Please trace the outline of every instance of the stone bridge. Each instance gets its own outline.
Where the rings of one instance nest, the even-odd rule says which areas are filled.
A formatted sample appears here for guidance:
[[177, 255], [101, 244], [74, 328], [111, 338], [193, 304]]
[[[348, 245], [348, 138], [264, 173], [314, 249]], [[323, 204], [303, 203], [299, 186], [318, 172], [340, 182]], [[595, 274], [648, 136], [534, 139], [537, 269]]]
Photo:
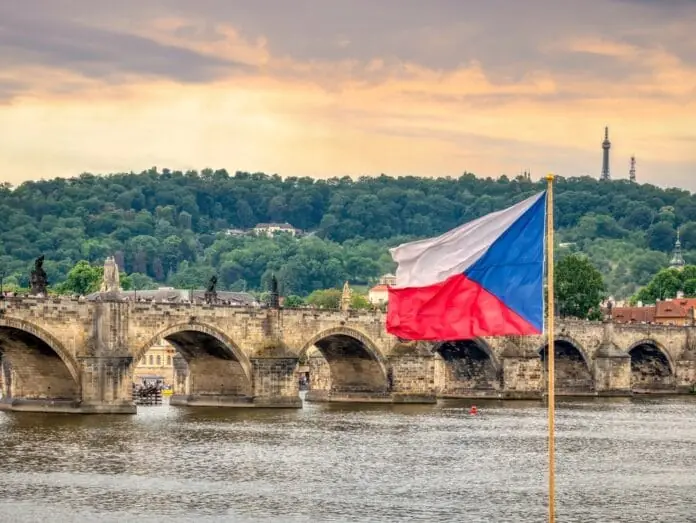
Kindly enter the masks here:
[[[2, 355], [3, 394], [0, 409], [92, 413], [135, 413], [131, 395], [134, 367], [153, 343], [166, 338], [177, 350], [173, 404], [194, 406], [301, 407], [296, 370], [300, 361], [310, 364], [310, 388], [307, 401], [431, 402], [440, 397], [540, 398], [545, 390], [545, 340], [544, 336], [447, 340], [437, 343], [405, 342], [385, 333], [383, 312], [333, 311], [302, 309], [247, 308], [205, 304], [108, 301], [28, 297], [0, 300], [0, 351]], [[555, 340], [558, 395], [628, 395], [634, 393], [677, 393], [690, 391], [696, 381], [696, 328], [583, 322], [559, 322]]]

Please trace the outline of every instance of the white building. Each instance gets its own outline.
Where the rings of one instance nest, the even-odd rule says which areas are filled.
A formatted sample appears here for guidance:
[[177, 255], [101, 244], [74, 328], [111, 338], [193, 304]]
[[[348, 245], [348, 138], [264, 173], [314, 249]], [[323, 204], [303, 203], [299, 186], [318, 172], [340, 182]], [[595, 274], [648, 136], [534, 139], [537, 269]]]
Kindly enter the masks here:
[[379, 283], [373, 287], [368, 291], [368, 301], [374, 305], [382, 305], [388, 303], [388, 287], [396, 285], [396, 276], [389, 273], [380, 277]]
[[378, 284], [370, 289], [368, 293], [368, 300], [371, 304], [376, 305], [380, 305], [388, 303], [388, 286], [383, 284]]
[[278, 224], [280, 223], [258, 223], [253, 229], [254, 234], [259, 235], [265, 235], [271, 238], [276, 232], [281, 232], [287, 233], [293, 236], [293, 237], [299, 235], [300, 231], [288, 223]]

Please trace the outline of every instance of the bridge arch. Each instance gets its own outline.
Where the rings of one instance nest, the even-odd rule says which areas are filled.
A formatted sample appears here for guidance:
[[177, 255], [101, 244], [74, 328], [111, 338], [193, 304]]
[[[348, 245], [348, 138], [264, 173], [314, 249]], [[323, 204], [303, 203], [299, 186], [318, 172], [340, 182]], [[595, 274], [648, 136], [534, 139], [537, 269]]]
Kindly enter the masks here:
[[134, 368], [149, 349], [163, 339], [169, 342], [185, 360], [187, 365], [186, 373], [176, 377], [175, 390], [176, 394], [211, 396], [251, 396], [253, 388], [252, 367], [248, 357], [232, 338], [216, 327], [207, 324], [195, 322], [187, 322], [169, 326], [154, 335], [134, 352]]
[[480, 394], [486, 391], [502, 389], [502, 369], [497, 357], [486, 341], [480, 338], [457, 340], [438, 342], [433, 347], [433, 352], [439, 355], [441, 362], [436, 375], [437, 388], [440, 395], [445, 397], [470, 396]]
[[320, 352], [323, 358], [310, 358], [310, 391], [314, 397], [325, 396], [336, 396], [356, 394], [386, 394], [391, 388], [391, 368], [386, 358], [366, 333], [354, 328], [342, 326], [321, 330], [304, 343], [298, 354], [301, 360], [313, 346]]
[[632, 344], [627, 351], [631, 359], [631, 390], [639, 392], [670, 390], [676, 386], [675, 365], [669, 353], [663, 345], [651, 338], [644, 338]]
[[[592, 392], [595, 387], [593, 374], [589, 359], [581, 344], [571, 337], [566, 335], [556, 335], [554, 339], [555, 371], [556, 387], [559, 392], [568, 394]], [[547, 372], [548, 343], [546, 343], [538, 350], [544, 372]]]
[[30, 322], [2, 315], [0, 319], [0, 354], [2, 354], [4, 375], [3, 392], [5, 396], [29, 399], [57, 399], [76, 400], [80, 398], [81, 387], [79, 366], [75, 358], [64, 345], [46, 330]]

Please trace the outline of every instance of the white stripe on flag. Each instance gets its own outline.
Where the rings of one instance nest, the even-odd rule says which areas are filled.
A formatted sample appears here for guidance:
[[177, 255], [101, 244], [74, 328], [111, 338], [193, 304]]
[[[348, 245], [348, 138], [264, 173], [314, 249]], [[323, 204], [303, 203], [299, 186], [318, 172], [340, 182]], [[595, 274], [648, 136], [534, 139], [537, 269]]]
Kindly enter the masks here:
[[499, 237], [545, 193], [542, 192], [506, 209], [489, 214], [451, 230], [438, 237], [421, 240], [400, 245], [389, 250], [393, 259], [398, 265], [396, 273], [396, 286], [401, 288], [406, 287], [423, 287], [441, 282], [455, 274], [462, 273], [480, 258]]

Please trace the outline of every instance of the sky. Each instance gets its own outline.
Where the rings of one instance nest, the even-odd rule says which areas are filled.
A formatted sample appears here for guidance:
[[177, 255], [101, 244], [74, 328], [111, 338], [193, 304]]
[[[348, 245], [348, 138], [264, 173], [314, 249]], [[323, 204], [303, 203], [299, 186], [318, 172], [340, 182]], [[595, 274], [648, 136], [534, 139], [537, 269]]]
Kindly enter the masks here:
[[696, 190], [696, 0], [253, 0], [1, 0], [0, 7], [0, 181], [16, 184], [25, 180], [159, 168], [186, 169], [216, 168], [312, 177], [380, 175], [459, 176], [463, 171], [491, 177], [531, 170], [533, 179], [552, 171], [563, 176], [600, 175], [604, 125], [610, 127], [612, 178], [628, 178], [630, 155], [636, 155], [638, 181]]

